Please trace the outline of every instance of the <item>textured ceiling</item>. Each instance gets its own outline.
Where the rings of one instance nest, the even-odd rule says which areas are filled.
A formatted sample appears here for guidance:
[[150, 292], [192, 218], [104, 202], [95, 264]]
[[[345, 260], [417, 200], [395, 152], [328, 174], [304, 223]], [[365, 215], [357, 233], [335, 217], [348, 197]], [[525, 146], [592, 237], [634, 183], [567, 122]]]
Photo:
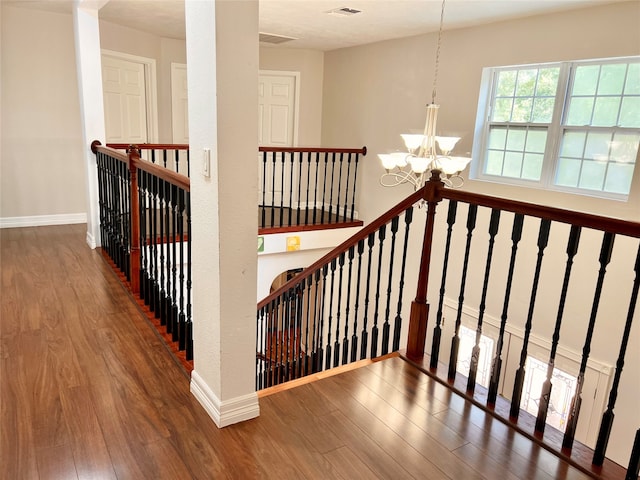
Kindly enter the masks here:
[[[286, 47], [328, 50], [436, 31], [439, 23], [441, 6], [440, 0], [259, 0], [259, 32], [297, 38], [281, 45]], [[521, 17], [611, 3], [616, 0], [447, 0], [445, 15], [445, 28], [449, 29]], [[100, 10], [100, 19], [171, 38], [184, 38], [184, 0], [110, 0]], [[73, 2], [66, 0], [2, 0], [3, 3], [60, 12], [70, 12]], [[326, 13], [344, 7], [361, 10], [359, 14], [347, 16]], [[93, 3], [106, 3], [98, 0]]]

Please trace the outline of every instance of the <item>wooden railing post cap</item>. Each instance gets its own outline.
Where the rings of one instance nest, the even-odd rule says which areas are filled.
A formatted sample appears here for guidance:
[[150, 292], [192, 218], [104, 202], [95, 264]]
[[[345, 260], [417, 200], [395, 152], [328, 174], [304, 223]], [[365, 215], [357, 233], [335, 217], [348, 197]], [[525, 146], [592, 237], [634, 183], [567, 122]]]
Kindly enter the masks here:
[[430, 203], [438, 203], [442, 200], [442, 196], [441, 191], [446, 187], [440, 176], [442, 171], [435, 169], [431, 171], [431, 177], [425, 183], [424, 195], [423, 199]]
[[92, 153], [96, 154], [97, 152], [97, 147], [102, 145], [102, 143], [98, 140], [94, 140], [91, 144], [90, 148], [91, 148]]
[[364, 146], [362, 148], [362, 155], [365, 156], [367, 155], [367, 148], [368, 147]]

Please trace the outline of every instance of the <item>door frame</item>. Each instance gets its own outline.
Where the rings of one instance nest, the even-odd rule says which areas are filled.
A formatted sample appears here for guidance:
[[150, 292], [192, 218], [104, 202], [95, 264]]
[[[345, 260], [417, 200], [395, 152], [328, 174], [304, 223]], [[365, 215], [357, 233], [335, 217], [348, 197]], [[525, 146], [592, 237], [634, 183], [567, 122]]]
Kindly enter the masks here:
[[264, 76], [279, 76], [294, 77], [294, 113], [292, 139], [292, 147], [298, 146], [299, 111], [300, 95], [300, 72], [296, 71], [266, 70], [259, 69], [259, 77]]
[[147, 135], [148, 143], [158, 143], [159, 133], [158, 134], [157, 77], [156, 60], [154, 59], [105, 49], [101, 49], [101, 56], [108, 56], [116, 59], [128, 61], [134, 63], [142, 64], [144, 68], [145, 78], [146, 107], [147, 121]]

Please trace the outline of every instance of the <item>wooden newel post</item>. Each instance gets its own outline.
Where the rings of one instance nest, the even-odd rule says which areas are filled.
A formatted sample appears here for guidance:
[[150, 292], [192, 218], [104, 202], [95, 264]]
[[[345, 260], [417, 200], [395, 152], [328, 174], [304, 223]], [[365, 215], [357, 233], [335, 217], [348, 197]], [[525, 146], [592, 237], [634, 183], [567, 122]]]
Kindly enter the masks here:
[[128, 151], [129, 160], [130, 182], [130, 277], [130, 282], [132, 293], [139, 294], [140, 290], [140, 218], [138, 189], [137, 166], [140, 159], [140, 155], [138, 150], [131, 147]]
[[432, 176], [426, 184], [424, 199], [427, 203], [426, 224], [421, 257], [416, 297], [411, 306], [407, 346], [407, 358], [417, 361], [423, 358], [425, 347], [429, 307], [427, 300], [428, 279], [436, 209], [437, 204], [442, 200], [441, 191], [444, 187], [444, 183], [440, 179], [440, 171], [432, 170]]

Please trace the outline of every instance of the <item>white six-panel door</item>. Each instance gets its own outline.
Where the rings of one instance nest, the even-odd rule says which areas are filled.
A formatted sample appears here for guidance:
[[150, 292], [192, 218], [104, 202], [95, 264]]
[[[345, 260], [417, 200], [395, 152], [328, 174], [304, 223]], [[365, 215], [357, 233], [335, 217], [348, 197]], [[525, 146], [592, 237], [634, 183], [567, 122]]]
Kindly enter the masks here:
[[146, 84], [144, 64], [134, 62], [106, 55], [102, 55], [102, 68], [105, 116], [106, 140], [111, 143], [144, 143], [148, 141]]

